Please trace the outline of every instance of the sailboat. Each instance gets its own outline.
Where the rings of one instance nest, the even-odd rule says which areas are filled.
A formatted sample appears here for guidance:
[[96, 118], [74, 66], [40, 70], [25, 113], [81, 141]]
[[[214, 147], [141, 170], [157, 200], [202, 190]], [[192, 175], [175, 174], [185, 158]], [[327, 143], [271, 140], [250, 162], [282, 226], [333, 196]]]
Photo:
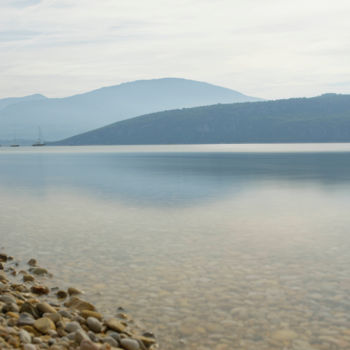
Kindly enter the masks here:
[[40, 126], [38, 129], [38, 137], [37, 141], [33, 144], [31, 145], [34, 147], [41, 146], [45, 146], [45, 144], [42, 139], [42, 136]]
[[10, 147], [19, 147], [20, 146], [17, 142], [17, 138], [15, 133], [14, 140], [14, 141], [11, 145], [10, 143]]

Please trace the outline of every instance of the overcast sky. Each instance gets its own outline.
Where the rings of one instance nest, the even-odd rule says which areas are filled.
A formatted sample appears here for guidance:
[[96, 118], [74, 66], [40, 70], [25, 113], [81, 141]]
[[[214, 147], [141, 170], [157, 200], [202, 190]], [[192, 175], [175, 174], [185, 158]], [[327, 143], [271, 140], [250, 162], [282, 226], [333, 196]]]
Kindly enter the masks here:
[[124, 0], [0, 0], [0, 98], [5, 97], [41, 93], [49, 97], [62, 97], [128, 81], [164, 77], [179, 77], [203, 81], [231, 88], [249, 95], [272, 99], [299, 96], [311, 96], [327, 92], [350, 93], [350, 0]]

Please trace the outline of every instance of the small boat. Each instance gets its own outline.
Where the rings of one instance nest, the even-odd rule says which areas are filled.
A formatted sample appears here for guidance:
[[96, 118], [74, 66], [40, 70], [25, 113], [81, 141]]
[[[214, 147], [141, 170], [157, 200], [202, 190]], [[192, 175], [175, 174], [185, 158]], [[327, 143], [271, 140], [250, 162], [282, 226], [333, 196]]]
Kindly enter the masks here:
[[38, 137], [37, 141], [33, 144], [32, 145], [33, 147], [44, 146], [45, 146], [45, 142], [42, 141], [42, 136], [40, 126], [38, 129]]
[[9, 145], [11, 146], [9, 147], [17, 147], [21, 146], [17, 143], [17, 139], [16, 132], [14, 136], [13, 143]]

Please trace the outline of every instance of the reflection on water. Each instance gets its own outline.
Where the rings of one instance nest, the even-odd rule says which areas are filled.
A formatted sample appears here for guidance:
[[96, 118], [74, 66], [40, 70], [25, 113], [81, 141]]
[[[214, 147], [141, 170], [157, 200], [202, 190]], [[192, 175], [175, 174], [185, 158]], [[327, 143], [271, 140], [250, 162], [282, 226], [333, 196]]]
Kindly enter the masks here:
[[5, 245], [8, 251], [25, 259], [33, 255], [54, 272], [57, 280], [84, 288], [91, 299], [112, 314], [120, 304], [156, 332], [164, 349], [260, 349], [329, 350], [350, 348], [349, 252], [350, 152], [274, 153], [211, 152], [208, 148], [204, 151], [160, 152], [156, 147], [150, 152], [132, 152], [127, 148], [120, 154], [116, 148], [100, 148], [69, 152], [48, 151], [0, 152], [0, 225], [1, 245]]

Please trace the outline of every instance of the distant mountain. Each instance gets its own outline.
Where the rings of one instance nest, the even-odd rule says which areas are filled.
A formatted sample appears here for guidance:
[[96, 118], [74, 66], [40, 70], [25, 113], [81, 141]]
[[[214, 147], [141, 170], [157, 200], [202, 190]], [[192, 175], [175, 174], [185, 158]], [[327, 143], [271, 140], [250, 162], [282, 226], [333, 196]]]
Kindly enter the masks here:
[[37, 126], [41, 127], [45, 140], [56, 140], [100, 127], [110, 123], [153, 112], [178, 108], [208, 105], [216, 103], [226, 103], [252, 101], [257, 101], [257, 98], [246, 96], [236, 91], [205, 83], [189, 80], [172, 78], [136, 81], [99, 89], [86, 93], [65, 98], [42, 99], [25, 101], [9, 104], [4, 103], [4, 107], [0, 109], [0, 139], [11, 139], [15, 131], [19, 138], [35, 139], [37, 135]]
[[288, 142], [350, 142], [350, 95], [327, 94], [318, 97], [310, 98], [298, 98], [250, 103], [220, 104], [211, 106], [176, 110], [155, 113], [115, 123], [99, 129], [69, 138], [55, 144], [62, 145], [96, 145], [119, 144], [183, 144], [228, 143], [265, 143]]
[[18, 103], [32, 101], [37, 101], [47, 99], [46, 97], [40, 94], [35, 94], [31, 95], [23, 97], [13, 97], [0, 99], [0, 110], [1, 110], [8, 106]]

